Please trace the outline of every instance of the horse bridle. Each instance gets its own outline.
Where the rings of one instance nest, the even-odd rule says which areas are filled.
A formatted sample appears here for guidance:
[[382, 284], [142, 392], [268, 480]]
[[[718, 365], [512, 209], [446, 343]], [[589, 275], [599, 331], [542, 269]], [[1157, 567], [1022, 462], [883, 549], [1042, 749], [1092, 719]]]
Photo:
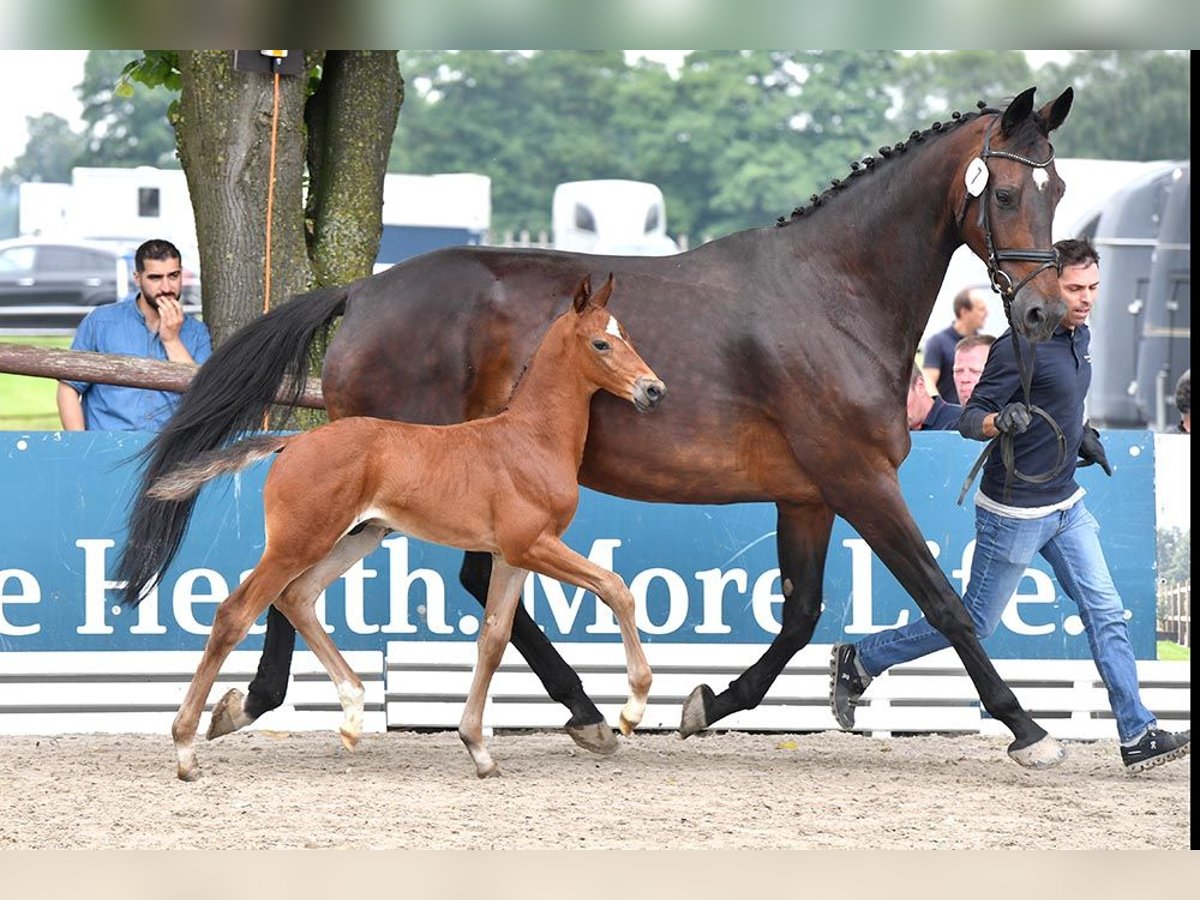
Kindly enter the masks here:
[[[1012, 160], [1035, 169], [1047, 167], [1056, 157], [1052, 146], [1047, 157], [1039, 161], [1011, 152], [991, 149], [991, 136], [999, 115], [988, 125], [980, 155], [987, 177], [979, 193], [965, 192], [960, 219], [964, 214], [971, 199], [977, 195], [980, 199], [978, 224], [983, 233], [987, 252], [986, 264], [992, 290], [1000, 295], [1011, 335], [1026, 407], [1030, 413], [1041, 416], [1055, 432], [1058, 444], [1058, 457], [1054, 466], [1044, 473], [1028, 475], [1018, 470], [1015, 463], [1014, 436], [1003, 432], [995, 436], [986, 446], [967, 476], [959, 495], [957, 505], [961, 504], [970, 486], [996, 444], [1000, 444], [1001, 456], [1006, 470], [1005, 501], [1009, 496], [1011, 479], [1015, 478], [1030, 484], [1044, 483], [1056, 476], [1065, 462], [1066, 450], [1065, 436], [1055, 420], [1041, 408], [1031, 403], [1029, 399], [1032, 379], [1032, 356], [1028, 362], [1022, 353], [1011, 310], [1013, 299], [1026, 284], [1049, 268], [1059, 269], [1058, 252], [1054, 249], [997, 249], [990, 223], [988, 195], [992, 189], [988, 158], [1002, 158]], [[1034, 262], [1039, 264], [1016, 283], [1002, 267], [1002, 263], [1010, 261]]]

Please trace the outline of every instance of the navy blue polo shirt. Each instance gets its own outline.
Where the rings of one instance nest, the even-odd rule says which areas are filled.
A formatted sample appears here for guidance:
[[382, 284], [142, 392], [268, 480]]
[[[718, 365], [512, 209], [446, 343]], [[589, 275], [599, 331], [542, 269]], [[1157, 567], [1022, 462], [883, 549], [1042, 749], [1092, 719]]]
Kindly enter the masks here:
[[963, 338], [952, 325], [932, 335], [927, 339], [922, 356], [922, 367], [927, 368], [939, 368], [939, 374], [936, 384], [937, 393], [945, 402], [957, 404], [959, 400], [953, 376], [953, 365], [955, 346]]
[[[1022, 358], [1034, 360], [1030, 401], [1048, 413], [1062, 430], [1066, 445], [1062, 466], [1052, 479], [1042, 484], [1031, 484], [1015, 478], [1009, 482], [1010, 494], [1005, 494], [1006, 474], [998, 445], [988, 457], [979, 489], [989, 498], [1004, 505], [1023, 508], [1048, 506], [1068, 499], [1080, 489], [1075, 480], [1075, 464], [1083, 434], [1084, 401], [1091, 382], [1090, 329], [1084, 324], [1071, 330], [1060, 325], [1049, 340], [1033, 345], [1020, 337]], [[959, 432], [966, 437], [983, 441], [982, 419], [1011, 403], [1024, 401], [1010, 330], [1005, 332], [992, 344], [984, 371], [959, 420]], [[1036, 413], [1029, 428], [1013, 441], [1016, 468], [1027, 475], [1037, 475], [1052, 469], [1058, 457], [1058, 442], [1052, 427]]]
[[961, 405], [946, 402], [939, 397], [934, 397], [933, 405], [921, 426], [919, 430], [956, 430], [963, 409]]
[[[81, 394], [86, 430], [161, 430], [182, 398], [179, 393], [79, 381], [63, 380]], [[98, 307], [87, 315], [76, 330], [71, 349], [128, 355], [166, 361], [168, 357], [161, 338], [149, 329], [137, 305], [136, 292], [122, 301]], [[206, 326], [188, 315], [181, 326], [180, 339], [198, 365], [204, 363], [211, 354], [211, 341]]]

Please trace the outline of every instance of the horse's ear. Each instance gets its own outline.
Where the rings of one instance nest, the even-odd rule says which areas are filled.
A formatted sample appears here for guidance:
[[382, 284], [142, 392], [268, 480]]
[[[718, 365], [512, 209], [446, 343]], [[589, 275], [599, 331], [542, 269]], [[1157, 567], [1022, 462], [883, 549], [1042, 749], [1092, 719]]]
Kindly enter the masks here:
[[585, 275], [580, 282], [575, 291], [573, 298], [573, 308], [576, 313], [582, 313], [591, 298], [591, 286], [590, 275]]
[[1038, 115], [1045, 124], [1045, 130], [1047, 135], [1060, 126], [1067, 116], [1073, 102], [1073, 91], [1072, 87], [1067, 87], [1059, 97], [1039, 110]]
[[1030, 87], [1015, 98], [1004, 112], [1001, 123], [1001, 135], [1008, 136], [1018, 124], [1025, 120], [1033, 112], [1033, 97], [1037, 87]]
[[605, 308], [608, 302], [615, 284], [614, 275], [610, 272], [605, 282], [596, 294], [592, 297], [591, 302], [598, 307]]

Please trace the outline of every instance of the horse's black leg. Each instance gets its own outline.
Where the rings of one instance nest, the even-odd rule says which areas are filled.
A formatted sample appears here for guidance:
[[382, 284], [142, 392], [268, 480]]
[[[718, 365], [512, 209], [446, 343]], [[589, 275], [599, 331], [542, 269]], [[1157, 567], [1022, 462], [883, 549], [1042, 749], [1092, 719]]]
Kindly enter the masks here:
[[1058, 764], [1066, 756], [1062, 748], [1023, 708], [983, 650], [965, 606], [934, 559], [902, 497], [895, 472], [886, 473], [859, 472], [850, 482], [834, 485], [823, 485], [837, 512], [853, 526], [912, 597], [932, 625], [950, 641], [977, 690], [985, 710], [1008, 727], [1014, 736], [1008, 754], [1023, 767], [1042, 768]]
[[272, 604], [269, 608], [263, 649], [255, 677], [251, 682], [246, 697], [237, 689], [231, 689], [214, 706], [206, 736], [210, 740], [242, 728], [263, 714], [280, 706], [285, 699], [296, 634], [294, 625]]
[[781, 630], [764, 654], [721, 693], [716, 695], [706, 684], [695, 688], [684, 703], [679, 734], [685, 738], [702, 730], [731, 713], [756, 707], [791, 658], [810, 641], [820, 615], [824, 570], [833, 519], [833, 513], [825, 506], [795, 506], [779, 503], [778, 507], [777, 546], [783, 596]]
[[[522, 605], [518, 605], [513, 623], [511, 642], [521, 654], [553, 700], [565, 706], [571, 714], [564, 728], [576, 743], [590, 751], [607, 754], [615, 751], [618, 745], [615, 737], [596, 706], [584, 691], [579, 677], [556, 650]], [[460, 572], [460, 582], [481, 606], [485, 606], [492, 565], [490, 553], [466, 552]]]

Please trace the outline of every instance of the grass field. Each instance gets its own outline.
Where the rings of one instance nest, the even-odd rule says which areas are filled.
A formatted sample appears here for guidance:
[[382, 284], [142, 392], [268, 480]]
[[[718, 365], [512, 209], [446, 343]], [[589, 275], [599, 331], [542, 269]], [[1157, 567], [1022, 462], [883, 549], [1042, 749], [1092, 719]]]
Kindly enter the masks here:
[[1171, 661], [1186, 661], [1190, 660], [1190, 647], [1186, 647], [1176, 643], [1168, 641], [1159, 641], [1157, 644], [1157, 659]]
[[[17, 431], [42, 430], [56, 430], [61, 427], [55, 400], [57, 381], [47, 378], [9, 374], [0, 374], [0, 430]], [[57, 336], [0, 336], [0, 342], [59, 348], [68, 348], [72, 339], [69, 335]]]

